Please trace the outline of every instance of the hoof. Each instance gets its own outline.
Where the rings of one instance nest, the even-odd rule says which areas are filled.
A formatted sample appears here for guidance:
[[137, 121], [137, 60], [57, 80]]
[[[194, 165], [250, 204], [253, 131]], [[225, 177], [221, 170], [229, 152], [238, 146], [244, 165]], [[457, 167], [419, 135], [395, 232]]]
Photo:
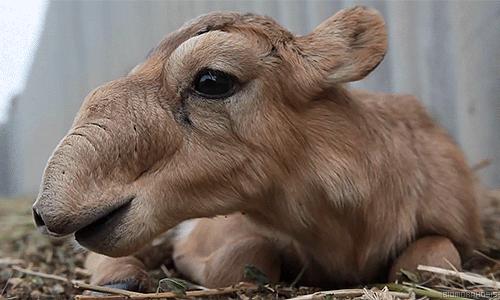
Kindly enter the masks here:
[[[101, 286], [109, 288], [119, 289], [124, 290], [136, 292], [147, 292], [148, 290], [148, 284], [145, 282], [140, 281], [135, 279], [128, 279], [130, 280], [126, 280], [115, 282], [109, 283], [101, 285]], [[83, 293], [85, 295], [97, 296], [101, 296], [110, 295], [110, 294], [102, 292], [92, 291], [88, 290]]]
[[138, 280], [133, 279], [129, 279], [131, 280], [128, 280], [106, 284], [104, 286], [106, 287], [125, 290], [137, 292], [146, 292], [147, 290], [147, 284]]

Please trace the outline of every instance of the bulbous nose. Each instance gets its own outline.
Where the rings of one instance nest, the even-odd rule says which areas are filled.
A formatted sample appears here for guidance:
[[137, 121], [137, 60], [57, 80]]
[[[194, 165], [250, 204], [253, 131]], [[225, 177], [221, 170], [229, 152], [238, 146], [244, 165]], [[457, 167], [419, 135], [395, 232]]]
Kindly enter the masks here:
[[44, 218], [43, 214], [41, 214], [39, 210], [36, 206], [36, 204], [32, 206], [33, 212], [33, 216], [35, 224], [37, 228], [41, 233], [52, 236], [57, 237], [63, 236], [68, 233], [66, 231], [65, 233], [65, 228], [54, 226], [48, 226], [45, 219]]

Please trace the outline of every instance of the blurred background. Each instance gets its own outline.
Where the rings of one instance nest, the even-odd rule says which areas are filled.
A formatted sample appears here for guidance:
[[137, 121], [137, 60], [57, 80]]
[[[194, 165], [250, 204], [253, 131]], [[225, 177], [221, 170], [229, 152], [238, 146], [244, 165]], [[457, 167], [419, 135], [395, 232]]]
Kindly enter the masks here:
[[100, 84], [124, 75], [145, 58], [147, 54], [164, 36], [192, 18], [209, 11], [226, 10], [264, 14], [272, 17], [296, 34], [304, 34], [343, 7], [361, 4], [376, 8], [384, 15], [389, 33], [389, 50], [382, 64], [367, 78], [352, 85], [378, 91], [415, 94], [423, 101], [433, 116], [449, 131], [464, 150], [471, 166], [488, 159], [492, 162], [479, 172], [482, 183], [490, 187], [500, 187], [500, 1], [367, 1], [287, 0], [225, 1], [221, 0], [119, 1], [27, 1], [1, 0], [0, 8], [0, 195], [11, 197], [33, 197], [37, 192], [44, 166], [55, 146], [68, 129], [85, 95]]

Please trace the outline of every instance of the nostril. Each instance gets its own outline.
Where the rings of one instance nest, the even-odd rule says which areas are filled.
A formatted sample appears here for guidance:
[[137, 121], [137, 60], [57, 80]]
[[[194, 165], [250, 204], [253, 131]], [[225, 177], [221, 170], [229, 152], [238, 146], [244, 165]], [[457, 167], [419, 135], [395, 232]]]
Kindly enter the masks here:
[[45, 226], [45, 223], [42, 218], [37, 212], [34, 208], [33, 210], [33, 214], [35, 223], [37, 227], [40, 227]]
[[51, 206], [46, 206], [42, 209], [40, 205], [37, 204], [32, 207], [33, 215], [34, 222], [37, 228], [40, 233], [54, 237], [60, 237], [64, 236], [68, 234], [67, 223], [61, 222], [61, 220], [57, 219], [53, 216], [49, 214], [47, 216], [47, 212], [51, 213], [50, 212]]

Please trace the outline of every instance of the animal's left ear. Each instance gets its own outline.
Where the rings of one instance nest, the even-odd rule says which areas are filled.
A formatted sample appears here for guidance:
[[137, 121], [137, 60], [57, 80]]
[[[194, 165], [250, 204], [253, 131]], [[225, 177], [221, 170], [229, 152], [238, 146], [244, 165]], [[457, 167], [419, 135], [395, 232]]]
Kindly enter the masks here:
[[309, 76], [323, 76], [317, 80], [327, 79], [328, 83], [341, 83], [359, 80], [368, 75], [382, 60], [385, 54], [387, 46], [387, 37], [383, 18], [377, 11], [364, 7], [359, 6], [342, 10], [319, 25], [312, 33], [297, 38], [296, 42], [306, 61], [306, 70], [311, 68]]

